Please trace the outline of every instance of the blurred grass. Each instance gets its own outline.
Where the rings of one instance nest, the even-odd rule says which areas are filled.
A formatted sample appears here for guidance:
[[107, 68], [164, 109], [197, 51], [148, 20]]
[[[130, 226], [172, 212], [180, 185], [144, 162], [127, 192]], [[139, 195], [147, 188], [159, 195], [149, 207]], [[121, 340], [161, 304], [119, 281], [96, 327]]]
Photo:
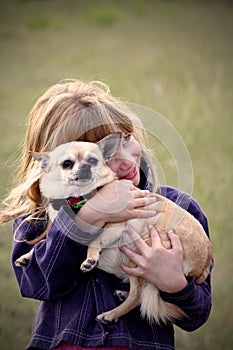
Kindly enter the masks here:
[[[213, 308], [209, 321], [199, 330], [189, 334], [176, 329], [177, 349], [206, 350], [233, 349], [233, 311], [231, 297], [233, 286], [232, 239], [232, 147], [233, 143], [232, 116], [232, 76], [233, 70], [232, 61], [233, 7], [230, 1], [148, 1], [113, 0], [107, 1], [41, 0], [0, 2], [0, 39], [1, 51], [0, 62], [1, 72], [0, 101], [1, 105], [0, 152], [1, 171], [0, 192], [3, 198], [15, 169], [14, 162], [18, 157], [27, 115], [39, 94], [52, 84], [63, 78], [101, 79], [109, 83], [114, 94], [130, 102], [143, 105], [157, 111], [169, 120], [178, 130], [188, 147], [192, 161], [194, 176], [193, 196], [198, 200], [209, 219], [215, 258], [215, 268], [213, 274]], [[11, 236], [11, 224], [1, 227], [0, 246], [0, 349], [23, 350], [30, 337], [30, 329], [37, 306], [37, 302], [21, 298], [10, 264]], [[165, 175], [166, 184], [177, 186], [176, 168], [167, 150], [161, 144], [154, 142], [156, 156]]]

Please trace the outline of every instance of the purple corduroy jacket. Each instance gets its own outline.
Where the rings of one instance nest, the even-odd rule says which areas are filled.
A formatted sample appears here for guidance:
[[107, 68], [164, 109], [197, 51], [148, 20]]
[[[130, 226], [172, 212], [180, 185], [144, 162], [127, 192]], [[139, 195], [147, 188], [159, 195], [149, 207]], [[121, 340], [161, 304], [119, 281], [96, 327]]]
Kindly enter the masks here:
[[[82, 231], [76, 225], [67, 209], [63, 206], [52, 224], [46, 239], [34, 245], [34, 254], [27, 267], [20, 268], [14, 265], [15, 260], [30, 250], [32, 246], [24, 242], [14, 242], [12, 257], [12, 261], [16, 277], [22, 296], [40, 300], [40, 305], [33, 325], [32, 336], [27, 349], [51, 349], [56, 346], [63, 340], [84, 347], [97, 347], [126, 346], [134, 350], [150, 350], [154, 349], [171, 350], [175, 348], [174, 341], [174, 330], [172, 324], [151, 325], [140, 317], [139, 307], [137, 307], [114, 324], [104, 325], [96, 321], [96, 315], [117, 306], [119, 302], [113, 292], [118, 289], [127, 290], [130, 286], [117, 278], [99, 269], [95, 269], [88, 273], [81, 273], [80, 265], [86, 257], [87, 243], [94, 237]], [[211, 307], [211, 298], [210, 275], [204, 282], [198, 285], [191, 279], [186, 287], [181, 291], [174, 293], [161, 292], [161, 296], [165, 301], [173, 303], [178, 306], [187, 314], [188, 318], [174, 322], [177, 326], [186, 331], [194, 331], [207, 321]], [[207, 220], [196, 201], [187, 194], [174, 188], [164, 186], [159, 188], [160, 193], [190, 212], [203, 226], [205, 232], [209, 236]], [[41, 222], [26, 222], [24, 217], [18, 217], [13, 224], [13, 230], [18, 240], [25, 238], [31, 239], [43, 232], [45, 224]], [[139, 188], [151, 189], [150, 183], [142, 176]]]

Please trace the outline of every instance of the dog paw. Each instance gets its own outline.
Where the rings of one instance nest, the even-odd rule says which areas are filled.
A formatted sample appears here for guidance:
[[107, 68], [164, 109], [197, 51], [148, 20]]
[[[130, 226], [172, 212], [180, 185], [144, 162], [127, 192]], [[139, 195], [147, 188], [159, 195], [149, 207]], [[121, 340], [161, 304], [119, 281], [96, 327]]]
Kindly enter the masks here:
[[20, 258], [16, 260], [14, 264], [15, 264], [15, 266], [19, 267], [23, 267], [27, 266], [30, 260], [30, 259], [24, 257], [20, 257]]
[[110, 324], [115, 323], [119, 320], [117, 319], [112, 318], [110, 314], [107, 312], [105, 313], [103, 313], [97, 316], [96, 319], [99, 322], [106, 325]]
[[80, 269], [84, 272], [88, 272], [92, 270], [92, 269], [98, 265], [98, 260], [94, 259], [86, 259], [81, 265]]
[[116, 296], [120, 302], [124, 302], [127, 298], [129, 294], [129, 293], [128, 291], [116, 290], [115, 289], [114, 296]]

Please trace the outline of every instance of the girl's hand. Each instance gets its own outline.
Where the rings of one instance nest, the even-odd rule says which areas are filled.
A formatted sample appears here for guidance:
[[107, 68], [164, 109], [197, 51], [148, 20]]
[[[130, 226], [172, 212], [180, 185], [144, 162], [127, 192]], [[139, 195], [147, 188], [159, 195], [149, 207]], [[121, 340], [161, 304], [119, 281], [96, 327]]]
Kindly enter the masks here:
[[136, 267], [129, 267], [122, 264], [123, 271], [130, 275], [142, 277], [151, 283], [157, 286], [161, 291], [170, 292], [176, 292], [182, 289], [188, 284], [183, 272], [183, 252], [179, 236], [170, 230], [167, 234], [171, 242], [171, 249], [167, 249], [162, 245], [160, 237], [158, 233], [153, 225], [149, 225], [149, 229], [151, 238], [151, 247], [147, 245], [132, 227], [128, 226], [126, 228], [127, 232], [134, 242], [139, 251], [139, 253], [134, 252], [125, 246], [120, 247], [120, 250], [132, 261], [136, 264]]
[[138, 217], [145, 218], [154, 216], [156, 212], [145, 207], [155, 202], [157, 197], [149, 196], [148, 197], [149, 191], [145, 190], [141, 190], [134, 186], [130, 180], [116, 180], [106, 185], [98, 191], [94, 197], [89, 200], [82, 208], [77, 215], [76, 223], [80, 225], [80, 221], [84, 222], [95, 227], [102, 227], [109, 222], [121, 222]]

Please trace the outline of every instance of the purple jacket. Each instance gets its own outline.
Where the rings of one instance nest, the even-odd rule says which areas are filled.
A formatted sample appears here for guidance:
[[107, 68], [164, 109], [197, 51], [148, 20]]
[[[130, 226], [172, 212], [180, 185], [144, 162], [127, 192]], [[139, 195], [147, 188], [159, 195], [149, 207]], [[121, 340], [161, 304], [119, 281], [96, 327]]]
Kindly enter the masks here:
[[[17, 267], [13, 265], [22, 296], [41, 300], [37, 315], [33, 325], [32, 337], [27, 349], [50, 349], [56, 346], [63, 340], [83, 347], [106, 346], [127, 346], [131, 349], [137, 350], [150, 349], [170, 350], [174, 349], [174, 332], [172, 324], [150, 325], [140, 317], [139, 306], [120, 319], [116, 324], [104, 325], [95, 320], [96, 315], [117, 306], [119, 302], [113, 294], [116, 289], [128, 290], [129, 285], [123, 283], [117, 278], [99, 269], [95, 269], [88, 273], [82, 273], [79, 266], [86, 256], [87, 246], [71, 238], [80, 236], [80, 241], [84, 238], [94, 239], [87, 234], [80, 231], [64, 207], [62, 207], [52, 225], [45, 241], [36, 244], [33, 256], [27, 267]], [[189, 318], [174, 322], [177, 326], [187, 331], [193, 331], [205, 323], [208, 318], [211, 307], [210, 275], [204, 282], [197, 285], [192, 278], [184, 289], [176, 293], [169, 293], [161, 292], [161, 296], [165, 301], [173, 303], [182, 308]], [[203, 226], [208, 236], [208, 227], [207, 220], [199, 206], [189, 195], [170, 187], [160, 187], [160, 193], [188, 210]], [[13, 229], [18, 239], [26, 238], [31, 239], [42, 232], [44, 228], [43, 222], [22, 222], [24, 217], [19, 217], [14, 221]], [[14, 242], [12, 262], [31, 249], [30, 244]], [[148, 189], [149, 183], [145, 181], [139, 187]]]

